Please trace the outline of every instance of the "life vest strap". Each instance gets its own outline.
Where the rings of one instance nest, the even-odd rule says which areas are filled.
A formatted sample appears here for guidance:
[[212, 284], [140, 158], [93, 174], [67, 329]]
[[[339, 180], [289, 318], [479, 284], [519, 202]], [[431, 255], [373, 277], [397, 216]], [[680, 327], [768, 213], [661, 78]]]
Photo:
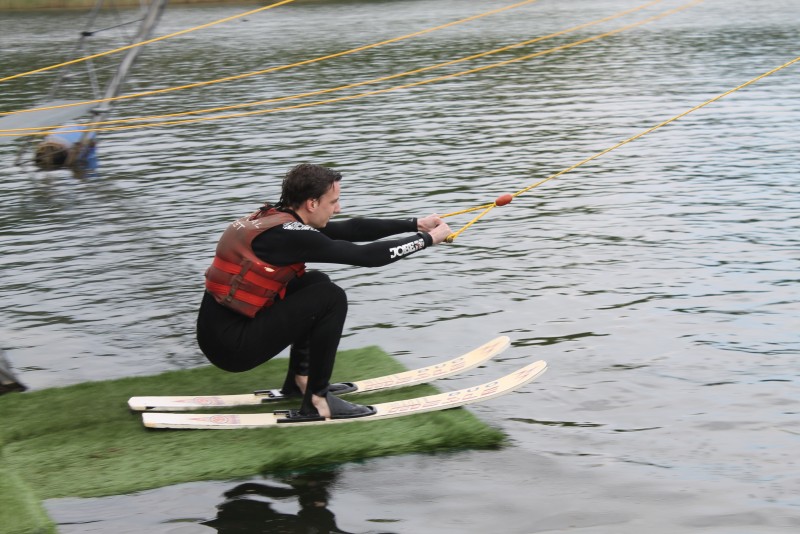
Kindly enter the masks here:
[[260, 296], [238, 289], [231, 293], [232, 286], [213, 282], [206, 280], [206, 289], [213, 294], [228, 295], [235, 299], [258, 308], [264, 307], [271, 299], [267, 297]]
[[[264, 289], [279, 293], [283, 298], [285, 291], [285, 285], [275, 280], [262, 276], [251, 270], [249, 270], [242, 275], [242, 279]], [[212, 266], [222, 271], [232, 275], [241, 275], [243, 269], [242, 265], [240, 265], [215, 257], [212, 263]]]

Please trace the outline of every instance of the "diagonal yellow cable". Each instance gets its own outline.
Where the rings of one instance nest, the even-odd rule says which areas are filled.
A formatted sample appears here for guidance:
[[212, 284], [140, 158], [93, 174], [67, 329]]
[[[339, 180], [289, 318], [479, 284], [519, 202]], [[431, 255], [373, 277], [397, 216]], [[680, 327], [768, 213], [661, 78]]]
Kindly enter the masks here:
[[94, 123], [84, 124], [84, 126], [133, 122], [216, 112], [291, 100], [335, 92], [354, 88], [408, 76], [484, 57], [550, 39], [618, 18], [646, 8], [658, 3], [664, 0], [653, 0], [645, 4], [596, 20], [543, 36], [523, 41], [495, 49], [471, 55], [466, 57], [408, 71], [364, 81], [347, 84], [342, 86], [264, 100], [176, 113], [136, 118], [120, 119]]
[[[513, 197], [519, 196], [547, 182], [565, 174], [602, 156], [682, 118], [691, 113], [715, 102], [758, 81], [778, 72], [800, 61], [800, 56], [791, 60], [729, 90], [662, 122], [593, 155], [581, 161], [543, 179], [511, 195]], [[503, 205], [495, 201], [494, 203], [486, 204], [463, 210], [446, 214], [440, 216], [443, 218], [474, 211], [483, 210], [479, 215], [458, 231], [448, 236], [447, 241], [451, 242], [470, 226], [496, 206]]]
[[277, 3], [262, 7], [243, 13], [214, 21], [198, 26], [163, 36], [136, 43], [111, 50], [79, 58], [65, 62], [2, 78], [0, 78], [0, 83], [14, 79], [71, 65], [104, 56], [109, 55], [182, 35], [198, 30], [203, 29], [232, 20], [260, 12], [293, 2], [294, 0], [282, 0]]
[[[82, 127], [146, 121], [222, 111], [297, 99], [344, 90], [407, 76], [483, 57], [549, 39], [612, 20], [649, 7], [664, 0], [654, 0], [640, 6], [627, 10], [593, 21], [582, 24], [554, 33], [488, 51], [422, 68], [364, 81], [331, 88], [264, 100], [169, 114], [117, 119], [86, 123], [81, 123]], [[28, 127], [5, 130], [0, 130], [0, 132], [15, 131], [46, 131], [56, 126], [41, 126], [39, 127]], [[77, 123], [63, 126], [77, 126]]]
[[167, 88], [130, 94], [109, 98], [42, 107], [6, 112], [0, 112], [0, 116], [18, 113], [49, 110], [82, 105], [108, 102], [155, 95], [181, 90], [196, 88], [250, 77], [279, 71], [323, 61], [351, 54], [408, 39], [492, 15], [538, 1], [539, 0], [523, 0], [523, 1], [445, 24], [375, 43], [358, 47], [344, 51], [285, 65], [278, 66], [242, 74]]
[[[185, 124], [232, 118], [236, 118], [311, 107], [331, 103], [351, 100], [407, 88], [419, 86], [497, 67], [566, 49], [627, 30], [672, 14], [698, 3], [704, 0], [696, 0], [679, 7], [641, 21], [624, 26], [615, 30], [574, 42], [524, 56], [455, 73], [403, 85], [325, 100], [276, 108], [208, 117], [149, 123], [137, 125], [109, 127], [103, 128], [90, 128], [80, 131], [114, 131]], [[46, 135], [47, 131], [38, 131], [27, 134], [8, 134], [0, 133], [0, 136]], [[123, 119], [109, 122], [116, 123], [126, 121]], [[36, 130], [35, 128], [14, 130]]]
[[[695, 0], [678, 7], [611, 31], [560, 46], [511, 59], [463, 71], [406, 84], [367, 92], [319, 101], [275, 108], [207, 117], [148, 123], [135, 125], [98, 128], [89, 128], [81, 131], [113, 131], [184, 124], [264, 114], [297, 109], [301, 109], [331, 103], [352, 100], [402, 89], [424, 85], [498, 67], [567, 49], [628, 30], [667, 16], [688, 8], [704, 0]], [[39, 130], [34, 132], [13, 134], [0, 133], [1, 136], [47, 135], [46, 131], [34, 128], [13, 130]], [[138, 120], [136, 119], [120, 119], [106, 123], [117, 123]], [[416, 72], [446, 65], [441, 64], [409, 72]], [[407, 74], [402, 73], [383, 78], [387, 79]], [[634, 9], [641, 9], [651, 4], [646, 4]], [[464, 60], [455, 60], [446, 64], [456, 63]], [[338, 88], [316, 92], [330, 92]], [[289, 99], [293, 97], [284, 97], [275, 100]], [[362, 85], [368, 82], [361, 82], [353, 85]], [[509, 47], [522, 46], [518, 43]], [[484, 56], [490, 52], [479, 54]], [[84, 127], [92, 124], [83, 124]], [[618, 14], [611, 17], [622, 16]]]
[[[477, 216], [475, 217], [460, 229], [459, 230], [448, 235], [445, 241], [449, 243], [454, 242], [457, 237], [475, 223], [481, 218], [487, 214], [495, 207], [496, 207], [496, 203], [491, 203], [493, 204], [486, 205], [484, 210]], [[446, 215], [441, 217], [449, 216], [450, 214]]]

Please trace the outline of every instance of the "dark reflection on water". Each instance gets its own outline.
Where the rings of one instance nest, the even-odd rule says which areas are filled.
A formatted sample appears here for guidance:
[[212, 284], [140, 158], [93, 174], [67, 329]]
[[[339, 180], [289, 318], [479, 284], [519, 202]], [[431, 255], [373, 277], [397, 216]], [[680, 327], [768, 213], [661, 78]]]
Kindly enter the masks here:
[[552, 426], [575, 427], [600, 427], [605, 425], [598, 423], [572, 422], [568, 421], [544, 421], [532, 419], [520, 418], [511, 418], [512, 421], [536, 425]]
[[[61, 532], [111, 532], [202, 533], [217, 532], [221, 534], [247, 533], [296, 534], [394, 534], [394, 530], [388, 530], [382, 526], [400, 521], [370, 508], [343, 506], [336, 494], [341, 481], [340, 468], [322, 468], [308, 471], [286, 473], [244, 481], [223, 483], [214, 482], [177, 485], [171, 490], [172, 496], [165, 500], [164, 493], [170, 488], [141, 492], [134, 497], [111, 497], [103, 499], [63, 499], [47, 501], [49, 508], [57, 513]], [[86, 515], [103, 515], [103, 521], [85, 520]], [[355, 520], [359, 527], [343, 527], [341, 523], [353, 525]]]
[[[219, 505], [216, 518], [201, 523], [214, 528], [219, 534], [250, 533], [297, 534], [355, 534], [337, 527], [335, 514], [329, 509], [330, 491], [336, 482], [337, 473], [334, 469], [292, 475], [278, 480], [282, 485], [263, 482], [248, 482], [237, 486], [224, 493], [226, 501]], [[277, 502], [296, 502], [298, 510], [294, 513], [287, 513], [274, 509], [273, 504]]]
[[[350, 308], [342, 349], [379, 345], [409, 367], [441, 361], [503, 333], [515, 342], [503, 356], [442, 385], [443, 389], [472, 386], [538, 358], [549, 361], [549, 373], [520, 391], [470, 409], [509, 434], [511, 446], [501, 451], [393, 458], [342, 467], [329, 494], [340, 530], [361, 533], [389, 518], [392, 531], [417, 534], [508, 531], [517, 534], [582, 528], [587, 532], [780, 532], [800, 528], [798, 433], [800, 326], [800, 128], [796, 64], [519, 197], [492, 212], [451, 244], [383, 269], [322, 266], [348, 293]], [[85, 179], [13, 166], [14, 145], [0, 144], [0, 340], [21, 381], [33, 389], [203, 364], [192, 333], [204, 273], [218, 235], [230, 220], [277, 196], [281, 175], [300, 160], [329, 163], [343, 172], [342, 216], [411, 216], [469, 208], [521, 189], [796, 57], [800, 1], [706, 0], [686, 12], [579, 47], [444, 82], [333, 105], [224, 121], [102, 135], [100, 177]], [[136, 67], [128, 89], [136, 91], [249, 72], [388, 39], [509, 4], [500, 0], [403, 0], [360, 2], [304, 1], [151, 48]], [[165, 113], [295, 94], [394, 74], [548, 34], [640, 5], [634, 0], [541, 0], [516, 10], [344, 58], [223, 85], [120, 104], [120, 116]], [[158, 532], [168, 528], [208, 529], [221, 495], [244, 482], [282, 488], [284, 482], [256, 480], [186, 485], [117, 498], [50, 502], [64, 532]], [[75, 12], [15, 13], [0, 17], [0, 75], [58, 61], [74, 41], [83, 15]], [[159, 32], [164, 34], [244, 11], [241, 5], [170, 7]], [[637, 14], [501, 54], [508, 58], [585, 38], [684, 3], [665, 0]], [[0, 87], [0, 110], [32, 105], [49, 85], [44, 75]], [[297, 499], [270, 501], [276, 513], [298, 515]], [[167, 523], [176, 517], [200, 518], [192, 524]], [[455, 228], [469, 218], [452, 217]]]

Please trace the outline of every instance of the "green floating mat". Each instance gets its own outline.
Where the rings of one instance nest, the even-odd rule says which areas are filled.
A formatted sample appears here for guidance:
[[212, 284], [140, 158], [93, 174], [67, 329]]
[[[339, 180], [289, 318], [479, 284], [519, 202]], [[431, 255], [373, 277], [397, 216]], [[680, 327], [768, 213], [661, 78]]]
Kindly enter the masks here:
[[[128, 411], [127, 398], [144, 395], [191, 395], [247, 393], [255, 389], [280, 386], [286, 371], [287, 359], [275, 359], [253, 371], [239, 374], [227, 373], [210, 366], [149, 376], [88, 383], [0, 397], [0, 409], [5, 423], [0, 428], [0, 523], [5, 533], [47, 532], [50, 524], [39, 503], [39, 499], [117, 495], [192, 481], [225, 479], [360, 460], [379, 456], [473, 448], [494, 448], [504, 443], [505, 435], [462, 408], [386, 420], [341, 425], [230, 430], [151, 430], [143, 427], [140, 414]], [[339, 352], [333, 381], [353, 381], [406, 370], [377, 346]], [[421, 385], [403, 389], [359, 395], [357, 402], [367, 404], [408, 398], [438, 392], [432, 385]], [[287, 401], [263, 406], [228, 409], [237, 412], [260, 411], [297, 407], [298, 401]], [[21, 516], [20, 528], [7, 530]]]

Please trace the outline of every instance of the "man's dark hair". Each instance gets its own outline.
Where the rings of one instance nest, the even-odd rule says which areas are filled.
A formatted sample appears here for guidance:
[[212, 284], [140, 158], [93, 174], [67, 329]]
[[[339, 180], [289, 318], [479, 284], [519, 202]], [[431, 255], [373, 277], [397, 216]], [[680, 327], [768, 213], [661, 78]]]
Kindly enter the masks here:
[[308, 199], [318, 199], [328, 191], [334, 184], [342, 179], [341, 173], [320, 165], [305, 163], [296, 166], [286, 173], [282, 185], [282, 191], [279, 206], [286, 208], [295, 209]]

